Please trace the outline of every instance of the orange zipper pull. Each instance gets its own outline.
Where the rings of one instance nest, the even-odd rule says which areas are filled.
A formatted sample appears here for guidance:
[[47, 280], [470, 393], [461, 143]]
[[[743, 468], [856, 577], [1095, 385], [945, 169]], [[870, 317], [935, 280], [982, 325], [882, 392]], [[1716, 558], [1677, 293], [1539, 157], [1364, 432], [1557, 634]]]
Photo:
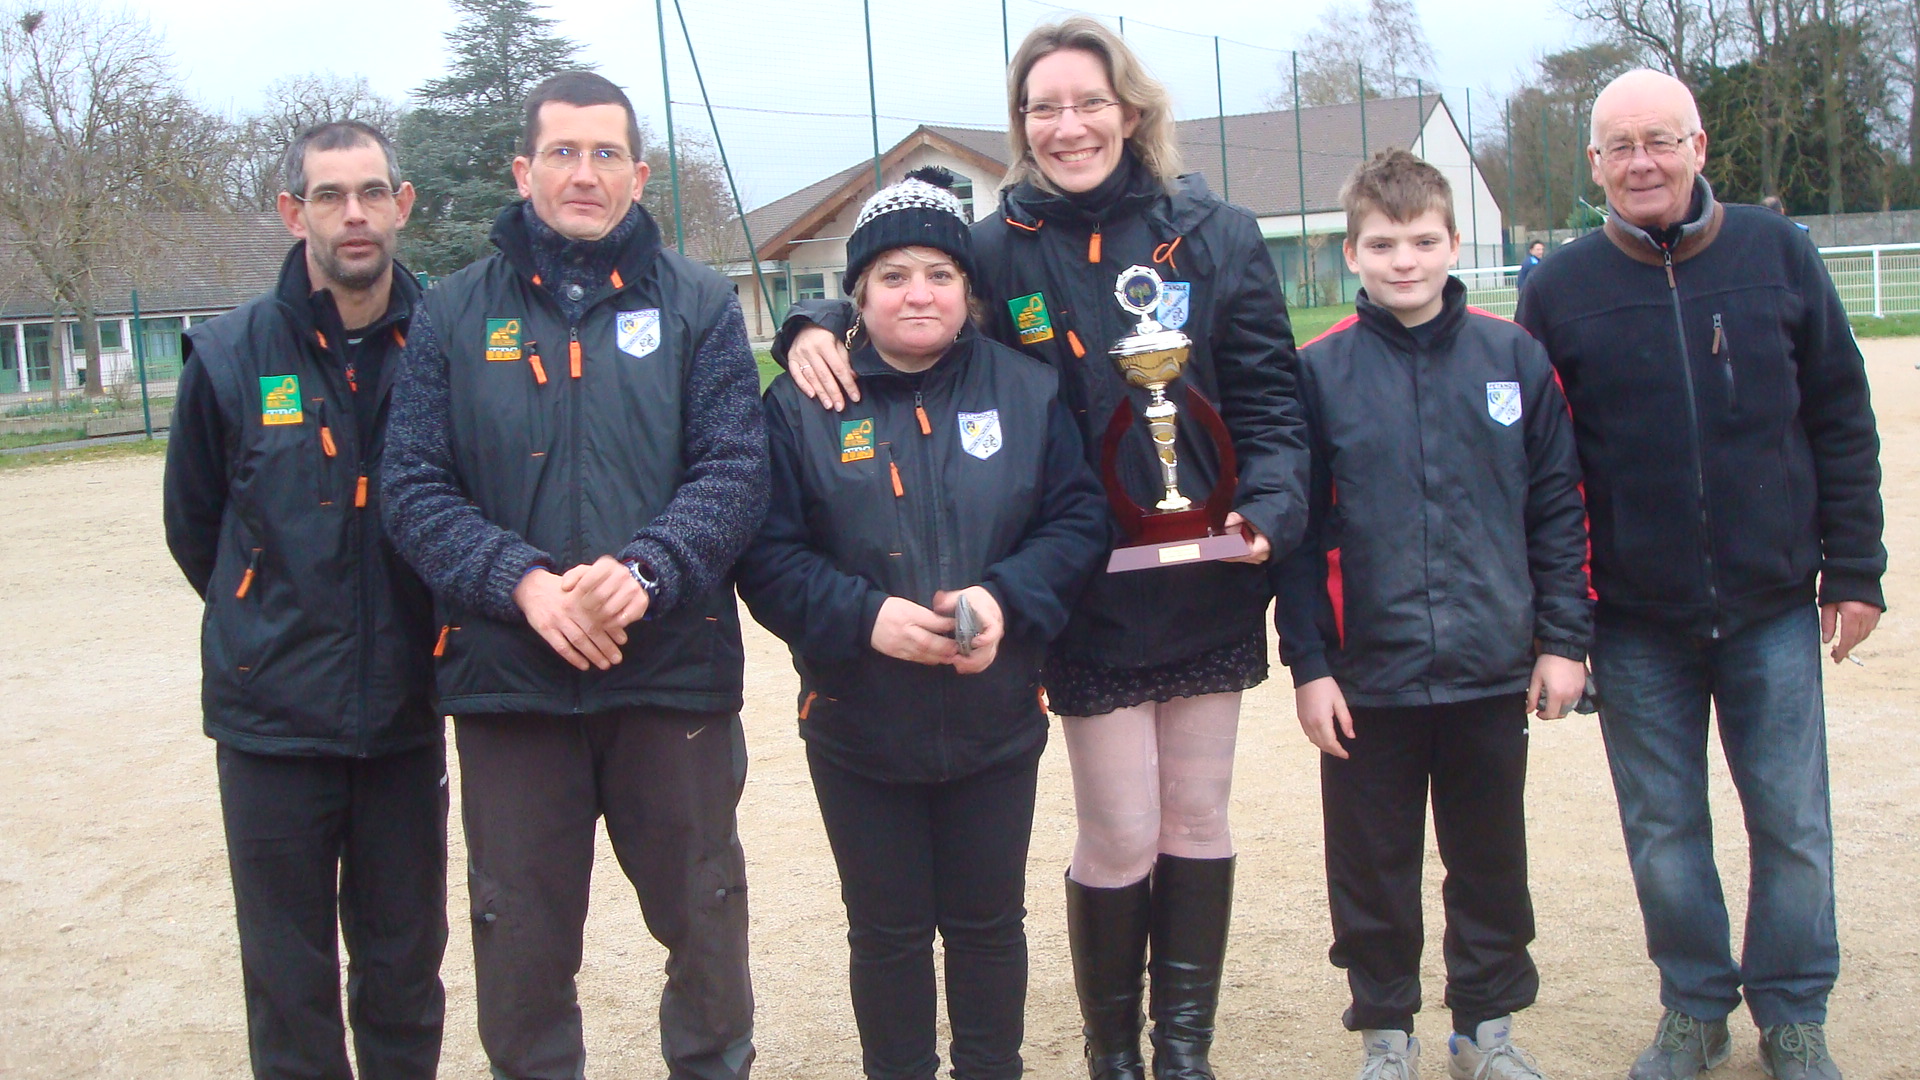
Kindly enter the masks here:
[[889, 466], [893, 490], [896, 497], [904, 497], [904, 491], [899, 471], [897, 467], [897, 463], [889, 462]]
[[261, 552], [261, 548], [253, 548], [249, 563], [237, 588], [235, 594], [236, 599], [244, 599], [250, 591], [251, 586], [255, 579]]
[[1070, 346], [1076, 358], [1083, 358], [1086, 354], [1086, 350], [1076, 335], [1072, 330], [1068, 330], [1067, 337]]
[[323, 425], [320, 429], [321, 444], [324, 454], [329, 458], [337, 456], [337, 446], [329, 427]]
[[571, 378], [578, 379], [582, 377], [582, 350], [577, 335], [577, 330], [570, 331], [569, 352]]
[[367, 475], [360, 475], [357, 479], [356, 491], [354, 504], [356, 508], [364, 508], [367, 504], [369, 482]]
[[932, 431], [929, 418], [924, 409], [921, 392], [915, 391], [915, 412], [922, 436], [931, 435]]
[[431, 655], [436, 659], [444, 656], [449, 633], [452, 628], [449, 624], [443, 624]]
[[1088, 250], [1088, 263], [1098, 264], [1102, 259], [1102, 235], [1097, 227], [1090, 235]]
[[537, 352], [529, 352], [529, 358], [530, 364], [537, 384], [545, 385], [548, 380], [541, 358]]

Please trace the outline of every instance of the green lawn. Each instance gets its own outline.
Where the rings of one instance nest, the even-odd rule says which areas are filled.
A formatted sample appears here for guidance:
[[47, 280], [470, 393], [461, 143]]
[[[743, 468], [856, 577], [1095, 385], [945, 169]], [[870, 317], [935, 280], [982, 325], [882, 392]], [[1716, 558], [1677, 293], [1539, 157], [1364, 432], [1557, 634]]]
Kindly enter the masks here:
[[84, 426], [75, 428], [26, 433], [0, 432], [0, 449], [13, 449], [81, 439], [86, 437]]
[[1874, 338], [1920, 336], [1920, 314], [1904, 314], [1877, 318], [1870, 315], [1854, 316], [1850, 320], [1856, 336], [1860, 338]]
[[15, 454], [0, 454], [0, 470], [49, 464], [79, 461], [94, 461], [118, 458], [164, 455], [167, 444], [163, 439], [138, 440], [66, 450]]

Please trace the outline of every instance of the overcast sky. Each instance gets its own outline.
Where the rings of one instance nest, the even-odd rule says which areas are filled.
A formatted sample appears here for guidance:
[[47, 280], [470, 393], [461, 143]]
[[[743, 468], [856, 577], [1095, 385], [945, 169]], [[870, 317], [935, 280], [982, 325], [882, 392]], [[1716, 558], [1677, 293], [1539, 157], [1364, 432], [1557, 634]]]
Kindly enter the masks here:
[[[682, 0], [700, 70], [717, 107], [718, 128], [749, 206], [769, 201], [859, 160], [872, 146], [861, 0]], [[257, 0], [128, 0], [128, 9], [149, 19], [173, 53], [189, 92], [213, 110], [235, 117], [260, 108], [263, 89], [277, 77], [314, 72], [366, 77], [376, 91], [398, 100], [445, 69], [443, 33], [455, 20], [446, 0], [265, 5]], [[1293, 43], [1318, 20], [1321, 5], [1260, 0], [1101, 0], [1087, 10], [1125, 19], [1128, 39], [1173, 91], [1179, 116], [1215, 115], [1219, 96], [1230, 114], [1262, 109]], [[1004, 126], [1000, 0], [874, 0], [872, 15], [882, 146], [891, 144], [918, 122]], [[1415, 0], [1456, 115], [1470, 86], [1479, 124], [1490, 120], [1491, 102], [1480, 112], [1482, 91], [1503, 92], [1534, 57], [1576, 40], [1581, 28], [1541, 0]], [[653, 2], [553, 0], [549, 11], [598, 69], [625, 87], [656, 133], [664, 129], [659, 47]], [[709, 130], [687, 50], [667, 0], [669, 63], [676, 125]], [[1007, 0], [1013, 41], [1027, 28], [1068, 9], [1031, 0]], [[1216, 90], [1213, 35], [1219, 35], [1223, 92]]]

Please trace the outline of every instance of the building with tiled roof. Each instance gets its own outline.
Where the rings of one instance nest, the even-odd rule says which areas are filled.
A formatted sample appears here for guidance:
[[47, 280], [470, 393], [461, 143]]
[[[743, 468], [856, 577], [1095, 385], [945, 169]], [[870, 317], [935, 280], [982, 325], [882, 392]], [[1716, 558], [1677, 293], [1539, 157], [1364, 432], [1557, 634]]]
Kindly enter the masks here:
[[[1337, 194], [1346, 176], [1365, 155], [1392, 146], [1406, 147], [1438, 167], [1454, 186], [1463, 267], [1502, 265], [1501, 212], [1441, 96], [1429, 95], [1299, 110], [1298, 120], [1290, 110], [1179, 121], [1177, 133], [1186, 169], [1204, 176], [1212, 191], [1256, 214], [1292, 304], [1346, 303], [1358, 286], [1339, 253], [1346, 223]], [[769, 338], [792, 300], [840, 296], [839, 276], [845, 265], [845, 241], [860, 207], [874, 190], [874, 163], [868, 159], [746, 214], [746, 230], [731, 233], [728, 247], [711, 260], [736, 282], [752, 335]], [[975, 219], [991, 211], [1011, 154], [1004, 130], [922, 125], [881, 156], [880, 173], [889, 184], [920, 165], [941, 164], [962, 178], [962, 195]], [[750, 232], [759, 267], [757, 279], [743, 232]], [[1303, 269], [1302, 250], [1313, 272]]]
[[[140, 330], [150, 382], [175, 379], [181, 362], [180, 337], [185, 328], [229, 310], [273, 287], [292, 240], [277, 212], [246, 212], [226, 215], [185, 214], [155, 226], [178, 239], [161, 240], [136, 274], [122, 267], [105, 267], [97, 275], [103, 370], [107, 384], [132, 378], [135, 366], [133, 304], [136, 288], [140, 310]], [[72, 311], [58, 311], [30, 262], [30, 255], [18, 241], [0, 232], [0, 394], [48, 391], [57, 371], [64, 388], [75, 388], [86, 357]]]

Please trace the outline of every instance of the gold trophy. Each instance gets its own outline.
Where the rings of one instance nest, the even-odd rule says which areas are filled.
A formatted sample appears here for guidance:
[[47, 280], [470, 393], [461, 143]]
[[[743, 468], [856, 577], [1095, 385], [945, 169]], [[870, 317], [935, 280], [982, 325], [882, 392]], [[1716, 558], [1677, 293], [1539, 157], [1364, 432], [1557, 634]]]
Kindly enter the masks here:
[[1121, 484], [1115, 466], [1123, 438], [1134, 421], [1133, 401], [1123, 397], [1113, 413], [1103, 443], [1103, 472], [1110, 505], [1130, 543], [1115, 550], [1109, 559], [1109, 573], [1237, 557], [1251, 550], [1241, 530], [1228, 531], [1225, 524], [1237, 484], [1236, 462], [1229, 433], [1213, 405], [1189, 385], [1185, 405], [1213, 438], [1221, 472], [1212, 494], [1198, 507], [1179, 490], [1176, 442], [1177, 407], [1167, 398], [1166, 387], [1178, 377], [1189, 356], [1191, 340], [1181, 331], [1164, 327], [1154, 317], [1166, 288], [1155, 269], [1137, 264], [1120, 273], [1114, 294], [1121, 307], [1139, 318], [1134, 333], [1117, 341], [1109, 352], [1128, 384], [1147, 390], [1150, 402], [1144, 411], [1160, 468], [1163, 494], [1151, 512], [1134, 503]]

